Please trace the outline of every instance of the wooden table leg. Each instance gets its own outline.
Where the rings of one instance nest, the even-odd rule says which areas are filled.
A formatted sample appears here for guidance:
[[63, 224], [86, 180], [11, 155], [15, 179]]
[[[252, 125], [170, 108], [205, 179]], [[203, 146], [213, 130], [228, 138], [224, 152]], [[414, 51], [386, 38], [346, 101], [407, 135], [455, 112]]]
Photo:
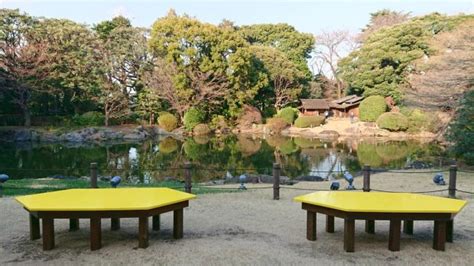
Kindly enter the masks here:
[[183, 237], [183, 209], [177, 209], [179, 210], [174, 210], [173, 217], [173, 236], [175, 239], [179, 239]]
[[29, 214], [29, 218], [30, 234], [30, 240], [35, 240], [40, 238], [41, 237], [40, 230], [40, 222], [39, 218], [36, 217], [31, 214]]
[[51, 250], [53, 249], [55, 245], [54, 232], [54, 220], [51, 218], [42, 218], [42, 222], [43, 240], [43, 250]]
[[71, 218], [73, 219], [69, 219], [69, 231], [75, 231], [79, 230], [79, 219], [75, 218]]
[[413, 230], [414, 224], [413, 220], [404, 220], [403, 225], [403, 231], [404, 233], [409, 235], [413, 235]]
[[317, 217], [316, 212], [313, 212], [308, 210], [307, 213], [307, 240], [314, 241], [317, 239], [316, 233], [317, 221]]
[[334, 233], [334, 216], [328, 215], [326, 217], [326, 232], [330, 233]]
[[149, 233], [148, 226], [149, 228], [148, 219], [149, 221], [148, 217], [144, 216], [146, 217], [139, 217], [139, 248], [147, 248], [149, 244]]
[[120, 218], [111, 218], [111, 231], [116, 231], [120, 229]]
[[448, 222], [447, 220], [446, 231], [446, 241], [452, 243], [453, 241], [453, 230], [454, 222], [453, 220], [449, 220]]
[[366, 220], [365, 223], [365, 232], [371, 234], [375, 234], [375, 221], [373, 220]]
[[344, 221], [344, 250], [347, 252], [354, 252], [355, 242], [355, 219], [345, 218]]
[[447, 223], [446, 221], [439, 221], [435, 220], [434, 223], [434, 230], [433, 245], [433, 249], [443, 251], [445, 250], [446, 235], [447, 235], [446, 231]]
[[99, 218], [91, 218], [90, 221], [90, 248], [93, 252], [93, 250], [97, 250], [101, 248], [101, 219]]
[[389, 238], [389, 242], [388, 249], [391, 251], [398, 251], [400, 250], [401, 224], [401, 220], [390, 220]]
[[159, 215], [154, 215], [152, 218], [152, 230], [157, 231], [161, 230], [160, 229], [160, 215], [158, 214]]

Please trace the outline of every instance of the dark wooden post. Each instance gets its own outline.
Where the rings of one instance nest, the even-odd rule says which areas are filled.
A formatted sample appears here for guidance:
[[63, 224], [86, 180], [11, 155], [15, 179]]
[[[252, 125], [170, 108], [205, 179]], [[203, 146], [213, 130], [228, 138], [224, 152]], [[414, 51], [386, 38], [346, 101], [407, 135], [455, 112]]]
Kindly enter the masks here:
[[184, 165], [184, 169], [185, 183], [185, 192], [190, 193], [192, 192], [192, 180], [191, 171], [192, 165], [190, 162], [186, 162]]
[[281, 168], [279, 163], [274, 163], [273, 166], [273, 179], [274, 177], [273, 184], [273, 199], [275, 200], [279, 200], [280, 196], [280, 176]]
[[363, 170], [363, 191], [366, 192], [370, 192], [370, 175], [371, 169], [370, 165], [364, 165]]
[[90, 165], [91, 175], [90, 180], [91, 184], [91, 188], [97, 188], [97, 163], [91, 163]]
[[455, 198], [456, 196], [456, 188], [457, 170], [457, 166], [455, 165], [451, 165], [449, 171], [449, 183], [448, 190], [450, 199], [451, 198]]

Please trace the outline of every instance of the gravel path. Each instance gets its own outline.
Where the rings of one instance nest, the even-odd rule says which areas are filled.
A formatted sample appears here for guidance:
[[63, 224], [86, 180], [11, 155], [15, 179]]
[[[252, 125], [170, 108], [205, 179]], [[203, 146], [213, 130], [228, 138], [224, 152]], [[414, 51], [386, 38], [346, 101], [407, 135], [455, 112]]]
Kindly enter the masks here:
[[[324, 233], [325, 217], [318, 214], [317, 241], [311, 242], [305, 239], [306, 215], [299, 203], [291, 202], [294, 196], [306, 193], [305, 191], [282, 189], [280, 201], [271, 200], [271, 188], [238, 193], [228, 193], [201, 195], [195, 200], [191, 202], [184, 215], [184, 238], [180, 240], [172, 240], [172, 213], [162, 215], [162, 231], [156, 232], [150, 231], [150, 246], [146, 249], [137, 249], [137, 219], [122, 219], [122, 229], [117, 232], [111, 232], [109, 221], [103, 221], [103, 249], [93, 252], [89, 251], [89, 233], [87, 220], [81, 220], [81, 229], [77, 232], [68, 232], [68, 220], [60, 220], [55, 223], [56, 241], [56, 249], [46, 252], [42, 251], [41, 240], [29, 241], [27, 214], [13, 198], [0, 198], [0, 265], [11, 264], [34, 265], [109, 265], [154, 264], [167, 265], [274, 265], [359, 264], [384, 265], [407, 264], [439, 265], [444, 264], [467, 265], [474, 260], [474, 211], [472, 195], [460, 194], [461, 198], [467, 199], [469, 203], [466, 207], [455, 219], [454, 243], [446, 243], [446, 252], [437, 252], [431, 248], [433, 222], [415, 222], [415, 232], [413, 236], [402, 235], [400, 252], [388, 252], [388, 222], [380, 221], [376, 223], [376, 235], [364, 234], [364, 221], [356, 221], [356, 232], [355, 253], [344, 253], [343, 248], [343, 220], [336, 219], [335, 234]], [[393, 175], [385, 173], [372, 176], [372, 186], [381, 189], [408, 190], [431, 190], [440, 188], [430, 183], [431, 175]], [[460, 176], [458, 182], [461, 189], [474, 191], [474, 177]], [[301, 188], [326, 188], [330, 185], [326, 182], [319, 183], [300, 183], [295, 186]], [[357, 179], [355, 187], [361, 188], [361, 179]]]

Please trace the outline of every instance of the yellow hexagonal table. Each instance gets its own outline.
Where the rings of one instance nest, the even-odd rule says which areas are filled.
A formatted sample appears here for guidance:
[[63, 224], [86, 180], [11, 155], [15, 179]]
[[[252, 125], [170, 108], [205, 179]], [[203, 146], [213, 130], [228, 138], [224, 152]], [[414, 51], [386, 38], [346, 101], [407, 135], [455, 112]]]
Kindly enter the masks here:
[[366, 232], [374, 234], [374, 220], [390, 220], [389, 243], [389, 250], [397, 252], [400, 248], [400, 239], [401, 221], [404, 221], [403, 233], [413, 234], [413, 220], [434, 220], [434, 232], [433, 249], [438, 250], [445, 250], [445, 241], [452, 242], [453, 219], [456, 214], [461, 211], [467, 202], [463, 200], [452, 199], [434, 196], [406, 193], [366, 192], [344, 191], [322, 191], [299, 196], [293, 199], [302, 203], [302, 208], [307, 211], [307, 240], [316, 240], [316, 213], [326, 214], [326, 232], [334, 232], [334, 217], [344, 218], [344, 249], [348, 252], [354, 252], [354, 242], [355, 220], [366, 220]]
[[101, 249], [101, 218], [111, 218], [112, 230], [118, 230], [120, 226], [120, 218], [127, 217], [134, 217], [139, 219], [139, 248], [146, 248], [148, 244], [148, 217], [153, 216], [153, 230], [159, 230], [160, 224], [160, 214], [171, 211], [174, 213], [173, 234], [176, 239], [183, 237], [183, 209], [189, 205], [189, 200], [194, 199], [195, 195], [167, 188], [120, 188], [116, 189], [72, 189], [26, 196], [21, 196], [16, 198], [30, 214], [30, 236], [32, 240], [40, 238], [40, 219], [42, 220], [43, 242], [43, 250], [49, 250], [54, 248], [54, 219], [70, 219], [70, 231], [79, 230], [79, 219], [85, 218], [90, 219], [91, 235], [91, 250]]

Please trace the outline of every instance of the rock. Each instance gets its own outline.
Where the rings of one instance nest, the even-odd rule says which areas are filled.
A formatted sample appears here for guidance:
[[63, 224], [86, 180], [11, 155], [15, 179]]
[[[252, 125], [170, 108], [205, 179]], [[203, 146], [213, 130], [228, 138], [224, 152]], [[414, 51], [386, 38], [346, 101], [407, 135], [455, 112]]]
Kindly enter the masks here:
[[56, 134], [48, 132], [44, 132], [39, 135], [39, 141], [44, 142], [56, 142], [60, 140], [60, 139]]
[[146, 136], [145, 132], [130, 132], [132, 133], [125, 134], [123, 137], [124, 139], [129, 140], [142, 140], [146, 139], [147, 135]]
[[124, 133], [120, 131], [115, 131], [110, 129], [106, 129], [98, 133], [98, 134], [100, 137], [100, 138], [108, 140], [122, 139], [124, 137]]
[[14, 140], [19, 142], [26, 141], [31, 141], [32, 137], [32, 134], [31, 130], [27, 129], [19, 129], [21, 130], [16, 130], [14, 134]]
[[84, 139], [83, 135], [79, 132], [69, 132], [71, 133], [66, 133], [60, 136], [60, 140], [62, 141], [75, 142], [83, 142], [84, 140]]
[[317, 135], [321, 138], [328, 138], [332, 139], [333, 138], [337, 138], [339, 137], [339, 133], [333, 130], [325, 130], [321, 132]]

